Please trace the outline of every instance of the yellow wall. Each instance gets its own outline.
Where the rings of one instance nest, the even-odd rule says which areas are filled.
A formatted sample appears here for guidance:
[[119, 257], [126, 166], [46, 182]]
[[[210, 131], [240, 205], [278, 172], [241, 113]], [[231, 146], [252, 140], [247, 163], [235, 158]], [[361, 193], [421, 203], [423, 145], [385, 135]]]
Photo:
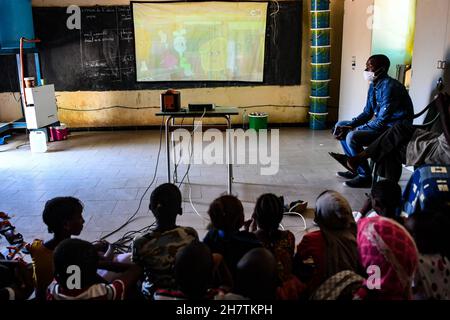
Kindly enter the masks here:
[[[204, 99], [213, 102], [218, 105], [239, 107], [243, 109], [247, 106], [262, 105], [266, 107], [248, 109], [247, 113], [258, 110], [269, 112], [269, 121], [273, 123], [304, 123], [308, 121], [308, 110], [310, 90], [310, 64], [311, 60], [309, 48], [310, 42], [310, 0], [303, 0], [303, 36], [302, 57], [302, 66], [301, 85], [293, 86], [224, 87], [218, 88], [180, 89], [183, 105], [193, 100], [199, 101], [198, 97], [208, 97]], [[57, 92], [58, 107], [81, 110], [99, 108], [117, 105], [132, 107], [158, 107], [161, 90], [140, 90], [138, 91], [112, 91], [100, 92], [90, 91], [68, 92]], [[101, 111], [89, 112], [59, 111], [59, 119], [70, 127], [87, 127], [152, 125], [159, 124], [161, 120], [153, 115], [158, 108], [139, 110], [112, 109]], [[344, 0], [331, 0], [332, 49], [331, 94], [329, 119], [333, 120], [337, 119], [337, 109], [339, 98], [339, 87], [342, 33]], [[81, 6], [96, 5], [128, 5], [130, 1], [122, 0], [33, 0], [33, 6], [65, 6], [76, 4]], [[21, 114], [19, 105], [14, 99], [10, 93], [1, 93], [0, 98], [0, 120], [5, 121], [10, 121], [18, 118]], [[242, 121], [242, 115], [233, 118], [233, 123], [238, 123]]]

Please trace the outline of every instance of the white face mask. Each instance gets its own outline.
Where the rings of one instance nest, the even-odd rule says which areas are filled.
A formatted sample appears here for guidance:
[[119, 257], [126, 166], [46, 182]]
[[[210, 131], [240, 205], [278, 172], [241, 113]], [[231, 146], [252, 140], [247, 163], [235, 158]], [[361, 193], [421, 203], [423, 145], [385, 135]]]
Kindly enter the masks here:
[[375, 73], [370, 71], [364, 71], [364, 78], [366, 81], [373, 82], [375, 79]]

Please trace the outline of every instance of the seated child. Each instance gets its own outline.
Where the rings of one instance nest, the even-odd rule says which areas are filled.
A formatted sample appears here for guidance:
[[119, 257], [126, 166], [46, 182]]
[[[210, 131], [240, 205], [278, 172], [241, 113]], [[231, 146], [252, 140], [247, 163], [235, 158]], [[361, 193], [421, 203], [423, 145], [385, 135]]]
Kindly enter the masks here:
[[82, 216], [83, 206], [80, 200], [72, 197], [57, 197], [46, 202], [43, 214], [43, 222], [47, 225], [49, 233], [53, 233], [53, 238], [45, 242], [41, 240], [35, 240], [26, 246], [31, 255], [33, 266], [33, 275], [36, 292], [36, 298], [40, 300], [44, 300], [46, 296], [46, 292], [48, 285], [52, 282], [54, 273], [53, 266], [53, 252], [56, 246], [62, 241], [69, 238], [73, 235], [79, 236], [83, 228], [84, 220]]
[[157, 226], [154, 230], [146, 234], [135, 239], [133, 245], [133, 253], [132, 260], [144, 269], [145, 280], [142, 285], [142, 293], [149, 299], [151, 299], [155, 290], [159, 288], [172, 289], [176, 288], [173, 268], [176, 254], [179, 250], [198, 239], [198, 234], [193, 228], [189, 227], [176, 226], [176, 216], [182, 214], [182, 198], [181, 193], [177, 186], [168, 182], [159, 186], [152, 192], [150, 200], [150, 209], [155, 217]]
[[378, 216], [378, 217], [367, 218], [361, 219], [358, 225], [358, 232], [357, 237], [358, 249], [361, 265], [366, 271], [370, 268], [378, 267], [378, 272], [371, 273], [370, 277], [377, 275], [377, 279], [365, 279], [360, 288], [354, 294], [354, 300], [370, 300], [374, 301], [385, 300], [408, 300], [412, 299], [412, 289], [413, 277], [416, 271], [418, 262], [418, 253], [415, 243], [413, 239], [406, 229], [392, 219]]
[[174, 272], [178, 290], [174, 290], [158, 289], [155, 293], [154, 300], [208, 300], [213, 299], [215, 295], [223, 291], [212, 287], [215, 268], [213, 255], [207, 246], [203, 243], [197, 241], [193, 241], [189, 245], [178, 251], [175, 259]]
[[315, 220], [320, 229], [306, 234], [297, 247], [297, 252], [294, 258], [294, 271], [301, 281], [306, 284], [308, 291], [307, 295], [312, 295], [315, 290], [325, 281], [341, 271], [349, 270], [357, 273], [361, 272], [359, 263], [356, 238], [357, 232], [357, 227], [353, 217], [351, 208], [348, 202], [342, 195], [337, 192], [328, 190], [319, 195], [316, 201]]
[[408, 217], [405, 225], [415, 240], [419, 251], [419, 258], [418, 271], [415, 276], [413, 288], [414, 298], [418, 300], [450, 300], [450, 236], [449, 232], [450, 226], [450, 209], [443, 206], [440, 210], [435, 208], [424, 211], [417, 212]]
[[208, 212], [211, 222], [210, 229], [202, 241], [209, 247], [213, 253], [218, 253], [222, 255], [229, 270], [234, 278], [237, 263], [243, 256], [247, 252], [254, 248], [261, 247], [261, 243], [253, 233], [246, 231], [239, 231], [244, 224], [244, 213], [242, 203], [237, 197], [230, 195], [223, 195], [212, 202], [209, 208]]
[[233, 293], [224, 294], [220, 293], [216, 296], [215, 300], [275, 300], [278, 280], [277, 277], [277, 263], [275, 258], [271, 252], [263, 248], [255, 248], [246, 253], [240, 260], [237, 265], [236, 274], [236, 284]]
[[[403, 220], [400, 216], [400, 207], [402, 195], [400, 186], [395, 182], [391, 180], [382, 180], [375, 183], [372, 188], [369, 196], [360, 212], [361, 216], [359, 218], [367, 216], [370, 213], [374, 211], [377, 215], [383, 216], [394, 220], [403, 225]], [[370, 216], [374, 216], [372, 213]]]
[[22, 261], [18, 261], [0, 260], [0, 301], [15, 300], [24, 300], [28, 299], [34, 289], [33, 285], [32, 272], [26, 263]]
[[280, 296], [277, 298], [284, 299], [299, 299], [304, 287], [293, 274], [293, 259], [295, 248], [295, 238], [292, 232], [285, 230], [279, 230], [279, 226], [283, 217], [284, 208], [280, 198], [273, 194], [263, 194], [257, 200], [253, 215], [253, 219], [259, 229], [254, 233], [265, 248], [272, 252], [277, 261], [277, 271], [280, 284], [279, 292]]
[[[86, 241], [78, 239], [66, 239], [57, 246], [54, 251], [54, 270], [55, 281], [49, 286], [47, 300], [121, 300], [125, 299], [135, 286], [142, 273], [142, 269], [138, 265], [133, 265], [120, 275], [121, 276], [110, 283], [105, 283], [104, 279], [97, 275], [97, 270], [99, 267], [99, 256], [97, 250], [94, 245]], [[75, 266], [79, 269], [70, 268]]]

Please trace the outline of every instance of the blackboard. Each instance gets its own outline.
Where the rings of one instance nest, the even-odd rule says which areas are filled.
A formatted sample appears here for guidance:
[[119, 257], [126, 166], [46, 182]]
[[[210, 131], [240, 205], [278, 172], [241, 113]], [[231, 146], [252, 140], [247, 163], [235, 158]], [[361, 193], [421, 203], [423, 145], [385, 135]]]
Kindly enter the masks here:
[[[264, 75], [264, 83], [236, 82], [158, 82], [136, 83], [135, 69], [133, 27], [132, 15], [130, 6], [98, 6], [81, 8], [81, 30], [67, 28], [66, 23], [69, 16], [65, 7], [33, 7], [33, 16], [36, 36], [43, 41], [38, 45], [43, 76], [47, 83], [54, 83], [57, 91], [86, 91], [127, 90], [206, 87], [276, 85], [300, 85], [302, 30], [302, 1], [297, 1], [269, 2], [266, 41]], [[0, 92], [11, 91], [11, 85], [17, 87], [17, 74], [14, 57], [0, 56], [0, 65], [8, 68], [8, 73], [0, 74]]]

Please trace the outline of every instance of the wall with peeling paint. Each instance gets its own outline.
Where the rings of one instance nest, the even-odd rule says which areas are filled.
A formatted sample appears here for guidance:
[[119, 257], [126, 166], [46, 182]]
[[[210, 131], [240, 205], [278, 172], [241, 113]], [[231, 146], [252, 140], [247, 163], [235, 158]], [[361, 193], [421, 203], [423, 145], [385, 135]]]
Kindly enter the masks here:
[[[241, 115], [233, 117], [233, 124], [242, 122], [242, 112], [264, 111], [269, 113], [269, 122], [274, 123], [307, 123], [310, 88], [310, 64], [311, 60], [309, 51], [310, 39], [310, 1], [304, 0], [303, 9], [303, 38], [302, 57], [302, 85], [292, 86], [223, 87], [219, 88], [180, 89], [183, 106], [192, 101], [199, 101], [199, 97], [207, 97], [206, 100], [222, 106], [233, 106], [241, 108]], [[145, 125], [159, 125], [162, 120], [154, 115], [158, 109], [161, 90], [141, 90], [137, 91], [113, 91], [99, 92], [89, 91], [67, 92], [56, 92], [59, 111], [59, 119], [70, 127], [136, 126]], [[337, 120], [337, 110], [339, 99], [339, 84], [341, 64], [341, 52], [344, 0], [331, 0], [332, 17], [331, 22], [333, 30], [332, 35], [332, 59], [331, 84], [330, 115], [329, 120]], [[73, 4], [82, 6], [97, 5], [128, 5], [130, 1], [122, 0], [33, 0], [33, 6], [67, 6]], [[13, 121], [21, 116], [20, 106], [11, 93], [0, 93], [0, 121]], [[148, 108], [143, 110], [112, 109], [89, 112], [84, 110], [103, 108], [117, 105], [136, 108]], [[245, 109], [250, 106], [261, 106], [256, 108]], [[79, 110], [75, 111], [63, 110], [64, 108]]]

